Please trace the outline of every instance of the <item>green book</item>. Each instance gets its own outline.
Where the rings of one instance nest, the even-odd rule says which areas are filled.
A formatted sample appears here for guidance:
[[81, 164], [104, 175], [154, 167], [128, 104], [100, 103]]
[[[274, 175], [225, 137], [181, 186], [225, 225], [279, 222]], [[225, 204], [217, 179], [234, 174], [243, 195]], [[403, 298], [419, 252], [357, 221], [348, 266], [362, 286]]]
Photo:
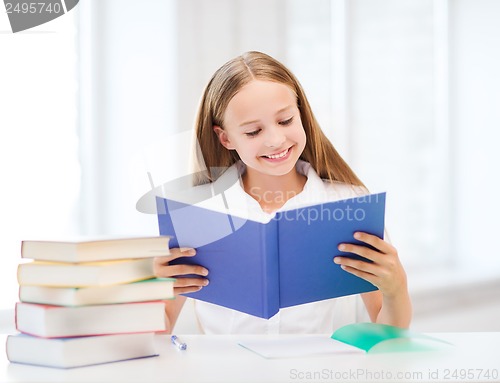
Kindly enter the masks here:
[[388, 325], [372, 323], [357, 323], [344, 326], [334, 332], [331, 338], [356, 347], [370, 353], [395, 352], [420, 351], [427, 351], [439, 349], [443, 346], [450, 346], [448, 342], [416, 332], [410, 330]]

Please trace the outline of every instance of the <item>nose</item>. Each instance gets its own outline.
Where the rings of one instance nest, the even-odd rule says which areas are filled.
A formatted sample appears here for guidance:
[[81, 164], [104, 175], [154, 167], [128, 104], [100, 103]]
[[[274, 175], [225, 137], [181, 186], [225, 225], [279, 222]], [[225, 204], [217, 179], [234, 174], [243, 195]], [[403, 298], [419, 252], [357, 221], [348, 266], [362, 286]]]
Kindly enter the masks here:
[[273, 127], [268, 127], [266, 130], [266, 135], [264, 143], [267, 147], [274, 148], [278, 148], [284, 144], [286, 140], [285, 136], [279, 127], [277, 127], [271, 126]]

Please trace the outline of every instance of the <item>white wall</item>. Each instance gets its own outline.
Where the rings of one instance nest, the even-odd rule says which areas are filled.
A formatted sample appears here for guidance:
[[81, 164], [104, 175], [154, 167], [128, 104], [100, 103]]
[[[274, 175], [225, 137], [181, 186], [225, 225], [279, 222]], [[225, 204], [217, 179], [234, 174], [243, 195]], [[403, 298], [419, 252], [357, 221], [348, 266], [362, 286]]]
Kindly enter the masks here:
[[7, 13], [0, 11], [0, 172], [1, 176], [0, 197], [0, 309], [13, 307], [18, 293], [16, 274], [17, 265], [21, 260], [21, 240], [28, 239], [54, 237], [61, 238], [78, 232], [76, 212], [80, 182], [80, 165], [78, 161], [78, 140], [75, 124], [77, 118], [76, 97], [77, 93], [75, 37], [74, 12], [32, 29], [14, 34], [11, 31]]
[[498, 235], [500, 210], [500, 200], [497, 193], [500, 188], [500, 173], [498, 169], [500, 162], [500, 74], [500, 24], [498, 20], [500, 13], [500, 2], [493, 0], [481, 0], [475, 1], [455, 0], [451, 2], [450, 13], [452, 19], [450, 35], [450, 55], [451, 69], [450, 73], [451, 119], [456, 147], [452, 158], [457, 165], [454, 175], [454, 191], [453, 196], [456, 205], [455, 248], [462, 258], [472, 267], [496, 263], [500, 258], [500, 252], [494, 242]]

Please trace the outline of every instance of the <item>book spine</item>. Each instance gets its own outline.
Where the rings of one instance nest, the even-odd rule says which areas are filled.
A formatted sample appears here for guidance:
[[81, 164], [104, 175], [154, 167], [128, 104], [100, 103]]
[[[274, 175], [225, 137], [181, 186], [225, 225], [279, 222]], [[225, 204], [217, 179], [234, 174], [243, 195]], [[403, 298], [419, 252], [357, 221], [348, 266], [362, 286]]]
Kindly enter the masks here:
[[14, 313], [14, 323], [16, 330], [18, 327], [18, 314], [17, 314], [19, 303], [20, 305], [20, 302], [16, 302], [15, 304]]
[[270, 318], [278, 312], [280, 307], [279, 296], [279, 269], [278, 226], [278, 221], [274, 219], [269, 222], [270, 223], [260, 225], [262, 234], [261, 248], [263, 275], [263, 296], [262, 300], [264, 304], [263, 306], [264, 312], [263, 314], [265, 318]]

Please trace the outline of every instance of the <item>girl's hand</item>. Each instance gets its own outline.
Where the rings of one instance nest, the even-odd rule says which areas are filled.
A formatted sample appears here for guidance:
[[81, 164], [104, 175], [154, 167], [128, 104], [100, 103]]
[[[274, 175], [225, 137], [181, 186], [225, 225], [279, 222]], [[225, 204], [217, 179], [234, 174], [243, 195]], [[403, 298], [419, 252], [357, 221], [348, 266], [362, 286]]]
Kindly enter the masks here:
[[359, 255], [373, 262], [371, 263], [365, 261], [339, 256], [334, 258], [334, 262], [341, 265], [344, 270], [368, 281], [378, 288], [383, 295], [388, 298], [394, 297], [402, 293], [407, 294], [407, 281], [406, 274], [400, 262], [397, 251], [392, 245], [376, 236], [366, 233], [360, 232], [356, 232], [353, 238], [372, 246], [377, 250], [364, 246], [344, 243], [339, 245], [338, 250]]
[[199, 277], [176, 277], [193, 274], [203, 276], [208, 276], [208, 270], [202, 266], [196, 265], [189, 265], [185, 264], [179, 265], [170, 265], [169, 262], [180, 257], [194, 256], [196, 254], [196, 250], [191, 248], [174, 248], [169, 250], [171, 254], [167, 256], [157, 257], [154, 260], [154, 273], [156, 277], [165, 278], [176, 278], [174, 284], [174, 294], [176, 295], [198, 291], [205, 286], [208, 285], [208, 279]]

